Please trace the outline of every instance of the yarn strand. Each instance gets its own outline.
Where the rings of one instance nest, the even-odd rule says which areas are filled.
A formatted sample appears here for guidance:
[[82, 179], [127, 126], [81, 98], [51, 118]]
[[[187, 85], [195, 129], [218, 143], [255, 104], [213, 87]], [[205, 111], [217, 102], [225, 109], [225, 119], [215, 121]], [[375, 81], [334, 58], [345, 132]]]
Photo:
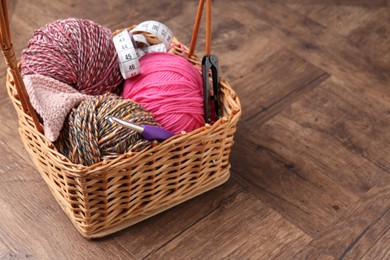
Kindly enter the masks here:
[[147, 111], [141, 105], [130, 100], [127, 100], [115, 95], [101, 95], [91, 97], [82, 102], [79, 106], [70, 113], [68, 118], [55, 145], [59, 151], [76, 164], [91, 165], [105, 159], [112, 158], [129, 151], [139, 151], [149, 146], [150, 142], [145, 139], [139, 134], [118, 125], [116, 123], [112, 124], [106, 117], [113, 116], [127, 120], [140, 125], [145, 124], [159, 126], [152, 114]]
[[34, 31], [34, 35], [30, 40], [27, 47], [22, 51], [22, 75], [38, 74], [53, 78], [69, 85], [75, 88], [84, 94], [97, 95], [103, 94], [107, 92], [118, 93], [118, 88], [122, 80], [117, 60], [117, 56], [113, 42], [111, 31], [91, 21], [77, 18], [71, 18], [63, 20], [58, 20], [48, 24]]
[[132, 99], [141, 104], [154, 115], [157, 121], [166, 129], [177, 134], [183, 131], [189, 132], [204, 125], [203, 94], [203, 83], [199, 72], [187, 59], [173, 54], [165, 53], [151, 53], [142, 57], [140, 61], [142, 73], [125, 81], [123, 97]]

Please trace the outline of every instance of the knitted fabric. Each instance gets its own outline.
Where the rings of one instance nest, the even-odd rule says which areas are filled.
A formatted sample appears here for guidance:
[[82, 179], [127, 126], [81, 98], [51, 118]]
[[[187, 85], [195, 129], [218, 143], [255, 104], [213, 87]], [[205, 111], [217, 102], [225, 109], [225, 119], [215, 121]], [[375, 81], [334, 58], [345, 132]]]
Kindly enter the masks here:
[[37, 112], [43, 119], [44, 131], [45, 136], [51, 141], [55, 141], [58, 137], [67, 115], [73, 107], [77, 106], [82, 101], [89, 96], [80, 92], [68, 85], [52, 78], [36, 74], [37, 75], [27, 75], [23, 77], [24, 82], [32, 105]]

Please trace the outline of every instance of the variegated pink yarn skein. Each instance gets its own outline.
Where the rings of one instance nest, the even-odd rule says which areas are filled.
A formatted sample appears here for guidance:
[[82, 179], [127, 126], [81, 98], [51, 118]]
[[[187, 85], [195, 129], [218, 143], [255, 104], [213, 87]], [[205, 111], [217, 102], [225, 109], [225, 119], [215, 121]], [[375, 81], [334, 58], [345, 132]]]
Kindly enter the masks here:
[[28, 75], [37, 74], [53, 78], [69, 85], [85, 94], [96, 95], [102, 94], [107, 92], [120, 93], [119, 86], [123, 79], [120, 74], [117, 55], [112, 39], [112, 34], [110, 30], [99, 25], [89, 20], [74, 18], [70, 18], [62, 20], [58, 20], [48, 24], [34, 31], [34, 35], [28, 43], [28, 46], [22, 51], [22, 76]]
[[197, 69], [185, 58], [173, 54], [165, 53], [151, 53], [144, 56], [140, 59], [141, 70], [141, 74], [126, 80], [124, 86], [123, 97], [131, 99], [141, 104], [154, 115], [158, 123], [166, 129], [177, 134], [183, 131], [189, 132], [204, 125], [203, 92], [203, 84], [201, 76]]

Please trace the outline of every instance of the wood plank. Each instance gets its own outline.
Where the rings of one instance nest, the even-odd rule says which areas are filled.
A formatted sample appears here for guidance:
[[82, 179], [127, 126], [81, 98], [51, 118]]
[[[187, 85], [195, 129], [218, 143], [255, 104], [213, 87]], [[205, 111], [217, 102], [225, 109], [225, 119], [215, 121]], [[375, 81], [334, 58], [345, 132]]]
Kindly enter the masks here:
[[[354, 154], [360, 156], [379, 167], [384, 172], [390, 173], [390, 161], [386, 154], [390, 153], [389, 140], [390, 140], [390, 93], [384, 92], [374, 92], [379, 95], [369, 94], [370, 90], [363, 90], [353, 85], [345, 84], [333, 77], [322, 84], [321, 88], [317, 89], [298, 102], [293, 105], [290, 110], [286, 110], [286, 114], [293, 120], [304, 127], [314, 130], [334, 139], [348, 150]], [[319, 148], [324, 152], [335, 153], [338, 149], [330, 145]], [[378, 99], [380, 94], [389, 98], [381, 101]], [[374, 175], [368, 178], [368, 183], [375, 180]], [[355, 177], [351, 176], [348, 179], [349, 184]], [[362, 164], [364, 161], [354, 164], [357, 165]]]
[[[38, 172], [33, 168], [33, 164], [28, 159], [27, 155], [22, 153], [21, 151], [21, 155], [14, 153], [9, 144], [0, 139], [0, 146], [2, 149], [0, 153], [0, 163], [3, 167], [0, 167], [0, 177], [2, 181], [7, 182], [18, 182], [23, 180], [26, 181], [30, 181], [34, 182], [41, 181], [41, 178]], [[16, 172], [16, 174], [11, 174], [11, 172]], [[26, 158], [27, 160], [23, 159]], [[23, 152], [26, 153], [26, 151]]]
[[361, 1], [360, 5], [358, 1], [354, 1], [349, 4], [344, 4], [339, 1], [336, 3], [326, 2], [318, 3], [311, 1], [307, 1], [305, 4], [298, 1], [291, 1], [292, 5], [286, 2], [288, 7], [309, 18], [319, 23], [325, 27], [330, 31], [335, 32], [343, 36], [348, 36], [356, 29], [363, 27], [369, 22], [376, 17], [376, 15], [387, 8], [373, 8], [376, 4], [381, 7], [385, 4], [381, 1], [376, 3], [372, 1]]
[[373, 259], [390, 259], [390, 248], [388, 244], [390, 240], [390, 232], [388, 227], [386, 233], [381, 236], [373, 246], [366, 252], [362, 258], [362, 259], [366, 260]]
[[[357, 199], [356, 195], [340, 187], [339, 184], [327, 176], [317, 168], [311, 168], [312, 164], [307, 164], [300, 154], [294, 151], [288, 152], [274, 139], [269, 140], [274, 144], [271, 146], [262, 143], [263, 139], [259, 137], [252, 131], [248, 129], [244, 129], [243, 131], [236, 134], [236, 142], [240, 143], [243, 147], [232, 154], [232, 165], [233, 169], [237, 174], [233, 176], [236, 180], [255, 196], [265, 202], [265, 203], [309, 235], [314, 237], [339, 217], [346, 208]], [[290, 135], [294, 135], [296, 131], [292, 131]], [[263, 127], [258, 130], [263, 133]], [[286, 128], [282, 131], [289, 131]], [[307, 144], [305, 141], [303, 145]]]
[[[285, 50], [281, 50], [276, 52], [260, 63], [256, 64], [256, 70], [253, 70], [239, 81], [234, 83], [245, 86], [245, 92], [238, 90], [238, 94], [247, 102], [243, 104], [244, 115], [243, 113], [243, 120], [256, 128], [273, 116], [282, 110], [301, 95], [317, 85], [328, 77], [323, 71], [305, 61], [291, 52]], [[254, 84], [245, 84], [245, 82], [257, 82]]]
[[[258, 71], [262, 66], [271, 67], [266, 65], [272, 60], [271, 56], [279, 54], [279, 58], [282, 58], [283, 52], [287, 57], [289, 55], [282, 51], [282, 46], [260, 34], [256, 34], [252, 31], [247, 29], [248, 27], [231, 32], [227, 32], [228, 36], [223, 36], [217, 39], [215, 44], [216, 52], [218, 55], [221, 75], [230, 83], [240, 96], [245, 94], [254, 90], [256, 86], [262, 85], [262, 82], [258, 82], [254, 87], [248, 84], [252, 79], [255, 80], [258, 75]], [[294, 59], [293, 55], [290, 54], [290, 58]], [[238, 60], [236, 54], [240, 53]], [[281, 66], [282, 61], [277, 65]]]
[[[4, 122], [1, 129], [0, 134], [0, 142], [4, 145], [5, 149], [0, 151], [0, 156], [5, 156], [6, 153], [15, 153], [19, 155], [21, 160], [33, 167], [34, 167], [34, 164], [29, 157], [20, 138], [19, 131], [18, 120], [16, 112], [7, 94], [3, 99], [0, 100], [0, 121]], [[9, 164], [11, 162], [4, 161], [5, 165]]]
[[[218, 55], [219, 59], [221, 72], [227, 79], [232, 81], [233, 87], [240, 92], [244, 92], [248, 87], [249, 80], [245, 79], [249, 75], [251, 76], [256, 74], [260, 65], [268, 58], [276, 52], [281, 50], [282, 46], [276, 42], [271, 40], [254, 27], [246, 25], [252, 21], [252, 17], [243, 15], [238, 17], [232, 15], [238, 11], [235, 5], [221, 1], [215, 1], [213, 4], [213, 12], [214, 16], [212, 22], [212, 52]], [[204, 43], [204, 37], [200, 34], [202, 43], [200, 50], [203, 50]], [[204, 35], [204, 24], [202, 24], [202, 32]], [[245, 88], [245, 90], [240, 89]]]
[[147, 257], [146, 259], [166, 259], [164, 258], [177, 259], [183, 258], [190, 259], [221, 259], [225, 258], [232, 259], [267, 259], [276, 257], [283, 259], [286, 255], [290, 255], [301, 248], [310, 241], [309, 237], [264, 204], [246, 192], [242, 192], [229, 199], [209, 215], [197, 223], [189, 230], [187, 230], [171, 241], [162, 248]]
[[[16, 253], [11, 251], [9, 248], [2, 243], [0, 241], [0, 258], [3, 259], [10, 259], [16, 256]], [[26, 256], [27, 258], [27, 255]]]
[[362, 98], [332, 78], [309, 93], [283, 112], [258, 128], [250, 126], [240, 126], [235, 141], [241, 145], [232, 155], [233, 170], [239, 174], [234, 176], [241, 184], [284, 216], [314, 237], [339, 217], [345, 209], [371, 188], [379, 184], [390, 171], [390, 166], [387, 154], [381, 152], [388, 150], [390, 122], [388, 117], [375, 118], [370, 115], [384, 114], [389, 108], [366, 98]]
[[[307, 248], [298, 253], [295, 257], [299, 259], [312, 259], [318, 250], [332, 256], [340, 259], [344, 257], [353, 252], [358, 254], [354, 255], [352, 259], [360, 258], [364, 254], [360, 254], [358, 249], [354, 249], [356, 246], [365, 248], [366, 251], [369, 247], [376, 242], [376, 237], [370, 239], [370, 235], [383, 229], [388, 230], [389, 226], [390, 192], [390, 188], [388, 184], [390, 180], [388, 177], [383, 180], [383, 185], [373, 188], [360, 200], [351, 207], [345, 215], [340, 218], [338, 222], [326, 229], [318, 238], [311, 241]], [[385, 246], [381, 248], [386, 250], [381, 252], [387, 254], [388, 248], [387, 242], [387, 250]]]
[[375, 65], [375, 61], [370, 59], [368, 55], [351, 45], [346, 38], [331, 32], [322, 25], [305, 16], [303, 16], [290, 8], [280, 4], [236, 2], [236, 8], [247, 10], [247, 15], [253, 16], [253, 22], [246, 26], [253, 26], [272, 39], [279, 42], [282, 46], [295, 53], [326, 72], [335, 76], [345, 82], [349, 82], [363, 87], [368, 82], [375, 88], [387, 89], [388, 82], [390, 81], [390, 77], [387, 71], [379, 70]]
[[136, 258], [140, 259], [165, 246], [168, 242], [177, 237], [186, 230], [191, 230], [194, 225], [206, 217], [216, 209], [222, 207], [228, 201], [243, 190], [234, 180], [230, 179], [227, 183], [217, 188], [191, 200], [175, 207], [150, 219], [146, 220], [115, 235], [115, 241], [123, 247], [130, 251]]
[[350, 33], [348, 39], [352, 44], [360, 49], [369, 55], [370, 59], [375, 62], [376, 69], [381, 70], [390, 70], [390, 47], [388, 43], [389, 42], [390, 26], [388, 22], [384, 23], [383, 21], [388, 21], [390, 18], [390, 13], [388, 9], [384, 8], [385, 9], [380, 9], [373, 18], [365, 24], [357, 28]]
[[[357, 259], [363, 256], [367, 258], [371, 255], [371, 256], [376, 255], [376, 257], [370, 259], [388, 259], [388, 257], [385, 257], [386, 253], [390, 257], [390, 247], [388, 238], [390, 238], [390, 207], [388, 207], [387, 210], [381, 218], [377, 219], [367, 227], [367, 230], [364, 230], [364, 234], [363, 234], [358, 238], [349, 251], [345, 251], [342, 256], [348, 259]], [[375, 249], [371, 250], [374, 247], [380, 247], [385, 250], [381, 252], [377, 252]], [[390, 196], [387, 197], [390, 199]], [[372, 251], [369, 253], [367, 252]]]
[[341, 6], [362, 6], [374, 8], [386, 6], [386, 0], [329, 0], [325, 2], [320, 0], [269, 0], [269, 2], [288, 4], [292, 3], [302, 5], [306, 5], [310, 4], [317, 5]]

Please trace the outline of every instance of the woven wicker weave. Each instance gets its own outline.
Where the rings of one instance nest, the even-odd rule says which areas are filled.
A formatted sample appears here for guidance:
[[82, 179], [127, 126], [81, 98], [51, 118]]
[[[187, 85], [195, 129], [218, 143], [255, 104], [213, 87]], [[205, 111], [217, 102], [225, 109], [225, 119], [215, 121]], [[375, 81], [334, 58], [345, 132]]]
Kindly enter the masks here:
[[[2, 1], [2, 38], [3, 53], [9, 66], [6, 85], [10, 97], [18, 115], [19, 127], [21, 138], [37, 169], [47, 184], [55, 198], [78, 230], [85, 238], [93, 238], [100, 237], [113, 233], [174, 206], [215, 187], [225, 182], [229, 177], [229, 156], [237, 123], [241, 113], [241, 107], [237, 95], [222, 77], [221, 84], [223, 111], [223, 117], [211, 126], [207, 125], [192, 132], [175, 136], [170, 139], [142, 152], [125, 154], [115, 159], [98, 163], [91, 166], [85, 166], [73, 164], [56, 150], [53, 144], [41, 133], [41, 129], [37, 128], [33, 117], [34, 113], [28, 113], [28, 104], [24, 105], [22, 101], [24, 87], [9, 38], [9, 27], [5, 1]], [[181, 56], [182, 49], [175, 38], [173, 52]], [[198, 56], [191, 56], [191, 62], [199, 67], [199, 60]], [[189, 49], [185, 47], [187, 54]]]

